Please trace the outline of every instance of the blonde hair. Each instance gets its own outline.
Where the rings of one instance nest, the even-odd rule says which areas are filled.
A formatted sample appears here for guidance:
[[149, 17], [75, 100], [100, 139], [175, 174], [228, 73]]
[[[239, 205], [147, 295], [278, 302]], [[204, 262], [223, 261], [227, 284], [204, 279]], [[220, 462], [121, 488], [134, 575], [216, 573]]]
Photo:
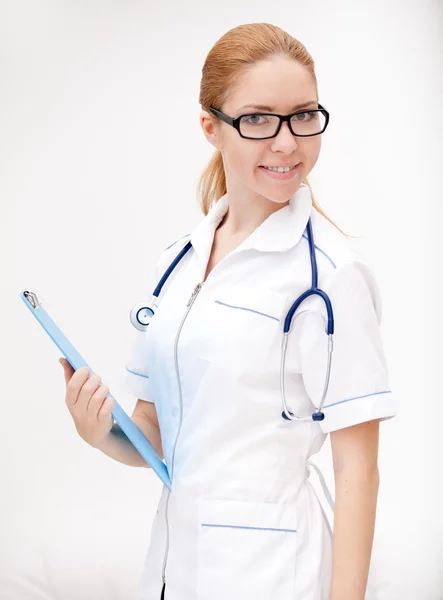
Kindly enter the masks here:
[[[302, 43], [278, 27], [267, 23], [251, 23], [238, 26], [230, 30], [221, 37], [212, 48], [206, 58], [202, 71], [199, 100], [202, 110], [208, 111], [209, 106], [221, 107], [226, 97], [228, 92], [238, 79], [256, 62], [267, 59], [274, 55], [288, 56], [303, 66], [309, 71], [317, 85], [314, 61]], [[213, 203], [227, 193], [226, 180], [221, 151], [217, 149], [208, 163], [200, 177], [198, 185], [201, 206], [203, 213], [207, 215]], [[346, 234], [325, 214], [315, 199], [307, 176], [303, 181], [310, 189], [313, 207], [337, 228], [345, 237], [353, 237]]]

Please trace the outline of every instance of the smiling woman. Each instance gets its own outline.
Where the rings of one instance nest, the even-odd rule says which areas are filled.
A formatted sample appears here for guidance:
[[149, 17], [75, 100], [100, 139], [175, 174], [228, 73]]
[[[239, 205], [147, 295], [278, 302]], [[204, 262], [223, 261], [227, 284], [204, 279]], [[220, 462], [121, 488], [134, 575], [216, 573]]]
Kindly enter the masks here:
[[[286, 202], [302, 181], [310, 188], [314, 208], [342, 233], [346, 235], [323, 211], [316, 203], [307, 176], [317, 162], [321, 146], [321, 136], [329, 123], [329, 113], [319, 103], [314, 61], [303, 44], [276, 26], [267, 23], [241, 24], [221, 37], [208, 54], [203, 67], [199, 99], [202, 109], [200, 120], [205, 135], [216, 151], [200, 178], [199, 189], [203, 213], [207, 214], [212, 204], [229, 190], [231, 197], [241, 194], [246, 204], [249, 198], [259, 202], [263, 196], [280, 203]], [[263, 167], [286, 167], [298, 165], [291, 175], [276, 175]], [[254, 144], [245, 144], [234, 131], [222, 126], [223, 121], [239, 131], [240, 137], [255, 139]], [[289, 182], [282, 188], [275, 188], [275, 180]], [[278, 137], [266, 146], [259, 140]], [[264, 153], [264, 161], [258, 158]], [[211, 114], [218, 118], [212, 119]]]
[[[164, 487], [153, 529], [140, 591], [140, 600], [334, 600], [348, 598], [363, 600], [369, 567], [378, 486], [377, 461], [379, 423], [395, 416], [395, 405], [389, 385], [379, 326], [381, 317], [380, 293], [375, 276], [341, 230], [327, 218], [314, 201], [307, 177], [319, 158], [322, 135], [329, 123], [329, 112], [319, 103], [313, 59], [300, 42], [274, 25], [257, 23], [240, 26], [227, 32], [212, 48], [203, 65], [200, 95], [202, 132], [216, 152], [201, 178], [203, 219], [193, 230], [166, 248], [156, 263], [153, 314], [145, 329], [136, 331], [137, 341], [127, 368], [127, 390], [139, 398], [138, 410], [144, 413], [143, 402], [154, 404], [164, 458], [170, 475], [171, 493]], [[310, 458], [318, 452], [331, 433], [337, 495], [333, 535], [319, 497], [308, 481]], [[348, 499], [360, 498], [357, 511]]]

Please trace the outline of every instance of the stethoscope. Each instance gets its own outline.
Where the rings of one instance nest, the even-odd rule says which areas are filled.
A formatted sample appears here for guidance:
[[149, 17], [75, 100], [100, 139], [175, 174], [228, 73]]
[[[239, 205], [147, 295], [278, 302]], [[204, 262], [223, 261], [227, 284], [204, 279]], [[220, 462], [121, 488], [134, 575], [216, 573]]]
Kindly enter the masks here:
[[[286, 420], [301, 421], [321, 421], [326, 417], [321, 410], [323, 406], [329, 385], [333, 344], [334, 322], [332, 304], [327, 294], [317, 287], [318, 283], [318, 277], [311, 221], [309, 218], [307, 225], [307, 230], [309, 246], [312, 277], [312, 286], [293, 303], [284, 321], [281, 364], [280, 369], [280, 386], [283, 411], [281, 416]], [[295, 319], [307, 312], [316, 312], [322, 317], [325, 323], [325, 331], [328, 337], [328, 360], [322, 397], [318, 410], [308, 417], [297, 417], [288, 409], [285, 398], [284, 379], [284, 370], [289, 331], [294, 313], [303, 301], [313, 295], [319, 295], [325, 303], [328, 317], [327, 325], [323, 315], [315, 311], [308, 310], [302, 311], [296, 315]], [[130, 319], [133, 326], [142, 332], [148, 327], [158, 305], [156, 301], [165, 283], [176, 266], [192, 246], [190, 240], [172, 262], [160, 280], [153, 293], [153, 297], [148, 305], [143, 302], [135, 305], [130, 312]]]

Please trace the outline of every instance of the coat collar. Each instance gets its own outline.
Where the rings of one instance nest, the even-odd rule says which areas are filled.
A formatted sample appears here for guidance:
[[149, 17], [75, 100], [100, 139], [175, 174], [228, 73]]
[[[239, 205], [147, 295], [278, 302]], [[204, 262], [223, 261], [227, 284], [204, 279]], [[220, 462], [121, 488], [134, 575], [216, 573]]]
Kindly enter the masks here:
[[[312, 201], [310, 189], [306, 184], [302, 183], [290, 200], [288, 205], [274, 212], [245, 239], [235, 251], [250, 249], [267, 252], [288, 250], [297, 244], [305, 231], [312, 209]], [[212, 245], [215, 231], [229, 207], [227, 193], [214, 203], [208, 213], [190, 235], [190, 241], [199, 258], [204, 262], [208, 260]]]

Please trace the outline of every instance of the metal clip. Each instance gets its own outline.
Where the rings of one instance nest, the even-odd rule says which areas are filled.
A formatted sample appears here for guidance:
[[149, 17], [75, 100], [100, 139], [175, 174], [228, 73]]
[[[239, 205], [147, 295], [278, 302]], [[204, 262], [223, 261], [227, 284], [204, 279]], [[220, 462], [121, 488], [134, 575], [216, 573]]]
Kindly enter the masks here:
[[23, 292], [23, 294], [28, 301], [35, 310], [40, 304], [40, 303], [36, 294], [27, 290]]

